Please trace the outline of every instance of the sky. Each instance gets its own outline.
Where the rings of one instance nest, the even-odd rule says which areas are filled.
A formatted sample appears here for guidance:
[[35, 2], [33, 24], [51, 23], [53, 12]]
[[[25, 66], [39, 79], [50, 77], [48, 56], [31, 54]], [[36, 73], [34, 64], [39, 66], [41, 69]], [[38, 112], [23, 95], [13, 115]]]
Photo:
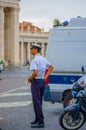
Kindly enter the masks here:
[[44, 28], [45, 31], [47, 31], [53, 27], [53, 20], [55, 19], [59, 19], [61, 23], [62, 22], [63, 22], [67, 20], [69, 21], [70, 19], [78, 16], [85, 17], [86, 17], [86, 0], [22, 0], [18, 3], [20, 3], [20, 9], [19, 20], [20, 22], [25, 21], [31, 22], [34, 23], [32, 24], [41, 28]]

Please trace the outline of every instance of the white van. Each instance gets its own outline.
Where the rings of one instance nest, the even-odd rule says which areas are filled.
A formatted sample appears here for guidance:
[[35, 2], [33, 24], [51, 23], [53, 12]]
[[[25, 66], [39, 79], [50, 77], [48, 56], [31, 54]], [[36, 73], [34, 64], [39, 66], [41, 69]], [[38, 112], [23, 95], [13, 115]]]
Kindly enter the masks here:
[[50, 33], [50, 35], [48, 41], [48, 45], [46, 55], [46, 57], [54, 67], [54, 71], [53, 72], [50, 76], [49, 79], [49, 83], [51, 94], [51, 101], [54, 102], [62, 102], [70, 94], [72, 85], [73, 83], [74, 82], [80, 78], [85, 72], [86, 68], [86, 18], [81, 18], [76, 17], [78, 18], [72, 18], [68, 24], [67, 26], [60, 25], [54, 26], [53, 27]]

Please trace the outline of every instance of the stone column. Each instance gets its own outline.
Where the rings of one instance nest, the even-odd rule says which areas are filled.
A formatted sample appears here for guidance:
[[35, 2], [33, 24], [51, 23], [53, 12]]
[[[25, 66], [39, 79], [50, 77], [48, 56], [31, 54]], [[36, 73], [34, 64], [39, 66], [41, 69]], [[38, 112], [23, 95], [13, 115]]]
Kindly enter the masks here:
[[27, 48], [28, 46], [28, 59], [30, 62], [30, 54], [31, 56], [30, 51], [30, 44], [29, 42]]
[[44, 56], [44, 44], [42, 42], [42, 56]]
[[3, 7], [0, 7], [0, 59], [1, 57], [4, 61], [4, 14]]
[[24, 44], [25, 43], [21, 42], [21, 65], [24, 65]]
[[19, 9], [11, 9], [10, 14], [10, 39], [11, 51], [10, 49], [11, 55], [11, 60], [15, 65], [19, 64]]
[[10, 8], [5, 8], [4, 11], [4, 57], [6, 62], [8, 62], [9, 58], [11, 61], [11, 55], [13, 54], [9, 54], [12, 52], [10, 51], [11, 49], [10, 38], [11, 40], [10, 35], [11, 31], [10, 30]]

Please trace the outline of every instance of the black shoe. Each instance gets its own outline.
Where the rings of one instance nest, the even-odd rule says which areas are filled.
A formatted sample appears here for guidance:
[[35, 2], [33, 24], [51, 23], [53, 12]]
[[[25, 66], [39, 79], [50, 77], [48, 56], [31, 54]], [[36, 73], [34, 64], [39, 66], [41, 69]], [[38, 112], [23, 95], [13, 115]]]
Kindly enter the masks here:
[[35, 119], [32, 123], [31, 121], [31, 124], [36, 124], [37, 122]]
[[44, 127], [44, 123], [38, 123], [38, 122], [34, 124], [31, 124], [31, 128], [43, 128]]
[[0, 130], [2, 130], [1, 127]]

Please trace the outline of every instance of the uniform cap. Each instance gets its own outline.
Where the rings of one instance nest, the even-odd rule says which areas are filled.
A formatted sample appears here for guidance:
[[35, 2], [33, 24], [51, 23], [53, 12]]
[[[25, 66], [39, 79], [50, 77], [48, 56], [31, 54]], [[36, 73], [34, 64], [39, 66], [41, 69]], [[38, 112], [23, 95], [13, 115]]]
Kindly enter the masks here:
[[37, 44], [32, 44], [31, 48], [30, 49], [34, 48], [41, 49], [42, 48], [41, 45]]

